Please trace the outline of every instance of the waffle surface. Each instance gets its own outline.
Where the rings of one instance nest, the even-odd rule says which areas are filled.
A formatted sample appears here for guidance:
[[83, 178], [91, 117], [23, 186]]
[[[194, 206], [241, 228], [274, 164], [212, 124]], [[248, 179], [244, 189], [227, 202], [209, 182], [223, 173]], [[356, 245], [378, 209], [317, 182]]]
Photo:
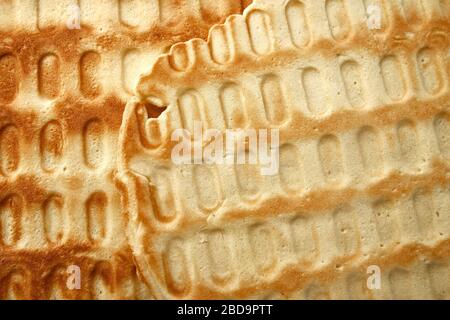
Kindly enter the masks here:
[[[1, 0], [0, 5], [0, 299], [122, 299], [153, 298], [152, 294], [139, 278], [125, 234], [126, 218], [122, 213], [119, 194], [114, 183], [118, 133], [126, 100], [132, 96], [140, 74], [150, 69], [152, 62], [172, 44], [192, 38], [206, 38], [209, 29], [213, 24], [223, 22], [229, 14], [238, 13], [247, 5], [245, 1], [223, 0], [215, 1], [131, 0], [43, 0], [37, 1], [15, 0]], [[67, 288], [68, 268], [71, 264], [81, 268], [81, 290], [71, 290]]]
[[[450, 209], [449, 167], [450, 145], [449, 82], [450, 71], [449, 28], [450, 3], [443, 1], [298, 1], [256, 0], [240, 15], [230, 16], [225, 23], [212, 27], [207, 41], [196, 39], [174, 45], [169, 52], [157, 59], [149, 73], [141, 78], [137, 87], [138, 98], [127, 103], [119, 139], [118, 184], [123, 197], [123, 207], [129, 218], [127, 233], [139, 269], [156, 298], [268, 298], [397, 299], [401, 298], [450, 299], [449, 261]], [[170, 134], [176, 129], [194, 130], [195, 122], [201, 123], [203, 129], [267, 128], [280, 130], [280, 167], [277, 176], [260, 176], [258, 165], [174, 165], [170, 155], [174, 144]], [[381, 290], [368, 290], [366, 269], [372, 264], [383, 270]], [[381, 25], [379, 29], [368, 28], [366, 11], [375, 3], [381, 10]]]

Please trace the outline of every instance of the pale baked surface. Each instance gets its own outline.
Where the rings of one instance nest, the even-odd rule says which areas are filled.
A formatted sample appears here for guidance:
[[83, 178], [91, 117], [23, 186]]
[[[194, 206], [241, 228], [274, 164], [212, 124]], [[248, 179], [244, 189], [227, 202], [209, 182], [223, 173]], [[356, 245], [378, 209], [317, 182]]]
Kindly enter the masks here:
[[[140, 79], [137, 89], [140, 98], [128, 102], [121, 128], [118, 176], [125, 212], [129, 217], [128, 234], [138, 267], [156, 298], [320, 298], [347, 299], [450, 298], [450, 189], [449, 185], [450, 143], [449, 79], [450, 75], [449, 25], [450, 5], [448, 1], [366, 1], [312, 0], [296, 1], [256, 0], [243, 14], [229, 17], [225, 23], [212, 28], [207, 42], [197, 39], [177, 44], [157, 60], [150, 73]], [[177, 128], [193, 129], [193, 121], [201, 121], [204, 128], [278, 128], [280, 132], [280, 173], [274, 177], [260, 176], [257, 166], [174, 165], [171, 160], [171, 131]], [[382, 9], [381, 30], [368, 30], [365, 9], [376, 2]], [[371, 265], [378, 265], [383, 273], [381, 290], [368, 290], [366, 268]]]
[[[38, 1], [2, 0], [0, 4], [0, 299], [80, 298], [87, 299], [122, 298], [129, 299], [153, 297], [147, 287], [139, 280], [125, 235], [126, 219], [120, 208], [120, 198], [113, 179], [116, 168], [117, 138], [125, 102], [133, 94], [140, 72], [149, 71], [155, 58], [174, 43], [196, 37], [206, 38], [210, 25], [222, 22], [228, 15], [241, 12], [248, 2], [239, 0], [199, 1], [162, 0], [42, 0]], [[81, 267], [81, 290], [67, 290], [67, 268], [70, 264]], [[81, 29], [69, 29], [65, 23], [73, 15], [68, 7], [79, 4], [81, 16]]]

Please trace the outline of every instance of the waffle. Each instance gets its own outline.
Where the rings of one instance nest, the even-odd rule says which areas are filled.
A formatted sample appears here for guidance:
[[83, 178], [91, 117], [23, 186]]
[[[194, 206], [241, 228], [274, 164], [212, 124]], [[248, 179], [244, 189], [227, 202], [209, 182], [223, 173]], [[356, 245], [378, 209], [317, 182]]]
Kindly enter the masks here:
[[[449, 80], [450, 73], [449, 26], [450, 7], [448, 1], [296, 1], [256, 0], [240, 15], [234, 15], [210, 30], [208, 40], [195, 39], [177, 44], [155, 61], [150, 72], [140, 78], [137, 87], [138, 96], [127, 103], [119, 136], [118, 184], [125, 214], [129, 216], [127, 233], [139, 270], [157, 299], [267, 298], [396, 299], [449, 299], [450, 191], [449, 183], [450, 145]], [[279, 130], [279, 171], [274, 175], [261, 175], [259, 164], [174, 164], [172, 153], [175, 146], [172, 135], [176, 129], [195, 130], [196, 123], [202, 130], [217, 129], [223, 134], [228, 129], [248, 128]], [[380, 271], [381, 287], [369, 289], [368, 278], [374, 268]], [[379, 12], [378, 26], [371, 25], [371, 12]], [[206, 147], [212, 141], [205, 139], [199, 142]]]
[[[151, 63], [172, 44], [195, 37], [206, 38], [208, 30], [213, 24], [223, 22], [228, 15], [241, 12], [247, 2], [238, 0], [201, 1], [151, 0], [147, 1], [111, 0], [44, 0], [36, 1], [0, 1], [0, 299], [146, 299], [154, 297], [138, 276], [125, 235], [126, 217], [122, 215], [119, 195], [114, 182], [118, 133], [126, 100], [133, 95], [140, 73], [150, 70]], [[71, 266], [79, 266], [81, 279], [80, 288], [69, 288], [67, 284]]]

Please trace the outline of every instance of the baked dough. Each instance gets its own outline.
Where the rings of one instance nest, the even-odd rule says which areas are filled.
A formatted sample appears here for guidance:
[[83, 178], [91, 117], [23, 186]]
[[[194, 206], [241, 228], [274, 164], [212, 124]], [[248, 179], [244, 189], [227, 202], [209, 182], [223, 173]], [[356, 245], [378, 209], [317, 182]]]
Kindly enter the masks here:
[[[137, 88], [138, 96], [127, 103], [119, 139], [118, 184], [121, 190], [124, 210], [129, 219], [127, 233], [139, 270], [157, 299], [267, 298], [291, 299], [406, 299], [449, 298], [450, 175], [449, 50], [449, 7], [446, 1], [421, 1], [257, 0], [240, 15], [234, 15], [210, 30], [208, 41], [195, 39], [177, 44], [155, 61], [151, 71], [140, 79]], [[193, 130], [196, 122], [204, 129], [228, 129], [247, 128], [280, 130], [279, 173], [272, 176], [261, 176], [258, 165], [175, 165], [170, 154], [175, 144], [170, 135], [177, 129]], [[381, 287], [373, 289], [366, 283], [374, 269], [381, 272]], [[371, 15], [379, 11], [379, 28]]]
[[[122, 299], [151, 298], [152, 294], [139, 279], [125, 235], [126, 217], [122, 215], [119, 194], [114, 183], [118, 133], [126, 100], [133, 95], [140, 73], [150, 70], [153, 61], [172, 44], [195, 37], [206, 38], [209, 29], [213, 24], [223, 22], [230, 14], [242, 12], [245, 1], [235, 0], [193, 1], [163, 0], [45, 0], [35, 1], [9, 0], [0, 2], [0, 299]], [[70, 290], [67, 284], [71, 275], [71, 266], [78, 266], [81, 278], [81, 290]]]

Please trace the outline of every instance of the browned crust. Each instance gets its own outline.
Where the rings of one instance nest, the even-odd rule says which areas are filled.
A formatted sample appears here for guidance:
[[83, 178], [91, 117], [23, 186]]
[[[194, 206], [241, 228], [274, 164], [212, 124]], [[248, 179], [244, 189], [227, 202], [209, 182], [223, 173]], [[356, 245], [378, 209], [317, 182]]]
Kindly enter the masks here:
[[[53, 26], [39, 29], [39, 31], [30, 31], [13, 29], [0, 31], [0, 56], [9, 53], [16, 55], [21, 62], [21, 66], [25, 76], [29, 75], [37, 61], [46, 51], [57, 52], [59, 57], [65, 62], [74, 61], [78, 59], [82, 49], [81, 43], [86, 42], [87, 45], [93, 46], [105, 52], [119, 48], [151, 46], [151, 44], [161, 44], [163, 47], [178, 42], [186, 41], [193, 38], [206, 38], [210, 27], [214, 24], [224, 22], [226, 17], [231, 14], [241, 13], [251, 2], [250, 0], [233, 1], [228, 8], [229, 12], [220, 15], [209, 12], [202, 12], [202, 17], [208, 17], [208, 21], [204, 21], [192, 16], [183, 16], [178, 19], [173, 19], [153, 25], [149, 30], [142, 32], [137, 32], [123, 26], [118, 26], [114, 32], [104, 33], [97, 33], [93, 27], [85, 24], [81, 24], [81, 29], [69, 29], [64, 26], [60, 27]], [[179, 9], [174, 15], [185, 15]], [[184, 4], [174, 4], [180, 8]]]
[[[200, 39], [193, 39], [189, 41], [192, 45], [196, 54], [194, 62], [190, 64], [188, 68], [182, 72], [176, 72], [170, 64], [170, 60], [174, 54], [172, 49], [181, 44], [174, 45], [168, 54], [163, 55], [155, 62], [150, 73], [142, 77], [138, 85], [138, 92], [143, 98], [151, 95], [167, 101], [163, 93], [165, 88], [172, 87], [194, 87], [212, 79], [226, 79], [235, 78], [242, 73], [261, 70], [261, 66], [272, 68], [289, 64], [300, 56], [306, 58], [319, 55], [325, 57], [335, 57], [348, 51], [362, 48], [375, 55], [382, 56], [398, 52], [409, 52], [417, 48], [428, 46], [437, 49], [446, 49], [449, 44], [448, 34], [450, 30], [450, 23], [446, 20], [434, 19], [421, 26], [420, 32], [414, 32], [415, 39], [399, 38], [399, 35], [414, 31], [409, 24], [405, 23], [403, 18], [397, 15], [392, 19], [393, 24], [388, 33], [382, 37], [377, 37], [372, 34], [365, 24], [354, 26], [352, 34], [347, 38], [341, 41], [336, 41], [332, 39], [320, 39], [301, 49], [296, 48], [286, 49], [277, 48], [268, 54], [260, 56], [255, 55], [249, 56], [238, 52], [232, 61], [225, 65], [213, 63], [210, 52], [208, 57], [200, 53], [202, 48], [208, 48], [211, 40], [211, 34], [206, 42]], [[227, 23], [238, 16], [232, 16], [227, 19]]]
[[[118, 250], [111, 252], [86, 243], [68, 242], [63, 245], [39, 250], [19, 249], [12, 249], [0, 250], [0, 293], [0, 299], [5, 299], [8, 288], [14, 290], [19, 299], [49, 299], [56, 287], [60, 289], [65, 299], [91, 299], [94, 294], [90, 282], [93, 275], [100, 275], [106, 287], [118, 299], [124, 299], [137, 298], [132, 296], [126, 296], [119, 289], [133, 276], [134, 268], [131, 252], [128, 248]], [[69, 290], [66, 285], [69, 274], [65, 271], [71, 265], [80, 266], [82, 279], [80, 290]], [[11, 288], [10, 279], [11, 274], [20, 274], [24, 280], [19, 284], [19, 288]]]
[[[299, 111], [292, 111], [292, 118], [280, 128], [280, 145], [293, 141], [319, 138], [327, 134], [336, 134], [350, 130], [367, 126], [379, 128], [398, 123], [404, 120], [423, 121], [431, 119], [440, 113], [448, 111], [449, 107], [450, 92], [443, 92], [437, 96], [426, 100], [413, 97], [401, 102], [382, 105], [373, 109], [359, 110], [353, 110], [346, 108], [333, 112], [325, 117], [318, 118], [309, 117]], [[127, 141], [121, 153], [124, 163], [128, 163], [134, 155], [151, 147], [146, 141], [145, 120], [137, 115], [137, 111], [143, 103], [137, 103], [132, 106], [133, 111], [125, 120], [123, 132], [123, 139]], [[155, 158], [164, 161], [170, 160], [173, 147], [178, 143], [164, 138], [162, 144], [155, 149], [153, 154]], [[266, 128], [265, 124], [260, 122], [256, 119], [251, 119], [251, 127], [255, 129]], [[259, 106], [248, 104], [249, 113], [259, 111]], [[177, 128], [168, 128], [173, 130]], [[170, 138], [171, 131], [168, 135]]]
[[[283, 270], [275, 280], [259, 284], [249, 284], [231, 292], [227, 292], [226, 296], [218, 292], [215, 292], [208, 288], [201, 286], [197, 287], [193, 299], [223, 299], [227, 297], [233, 297], [242, 299], [262, 291], [269, 291], [278, 292], [286, 296], [302, 289], [310, 282], [315, 281], [324, 284], [329, 283], [338, 277], [342, 273], [360, 272], [365, 275], [368, 266], [373, 265], [379, 266], [382, 270], [394, 266], [406, 267], [415, 262], [420, 258], [425, 258], [431, 261], [443, 261], [450, 256], [450, 239], [446, 239], [433, 246], [429, 246], [422, 244], [409, 244], [392, 250], [380, 250], [379, 253], [360, 263], [354, 264], [355, 257], [349, 256], [336, 259], [327, 265], [311, 272], [301, 271], [304, 266], [300, 265], [294, 265]], [[336, 265], [343, 266], [339, 272], [336, 271]]]
[[[395, 53], [404, 56], [418, 48], [431, 48], [445, 53], [448, 49], [450, 24], [440, 17], [435, 17], [420, 26], [419, 30], [411, 25], [413, 21], [419, 21], [419, 14], [413, 13], [409, 23], [395, 11], [387, 33], [375, 35], [363, 25], [356, 25], [350, 36], [343, 40], [321, 39], [302, 49], [286, 49], [274, 48], [271, 53], [259, 56], [236, 53], [230, 61], [223, 65], [213, 62], [212, 55], [208, 46], [211, 42], [211, 36], [207, 42], [197, 39], [173, 47], [169, 53], [160, 57], [149, 74], [141, 78], [138, 87], [139, 98], [144, 99], [149, 96], [159, 98], [167, 108], [166, 115], [170, 116], [170, 110], [177, 107], [173, 95], [188, 89], [195, 88], [207, 83], [239, 78], [242, 73], [266, 70], [276, 70], [299, 58], [312, 56], [335, 57], [355, 49], [363, 49], [379, 57]], [[302, 211], [314, 213], [333, 208], [357, 197], [376, 199], [398, 199], [420, 188], [430, 189], [434, 186], [448, 186], [448, 167], [440, 160], [435, 160], [427, 173], [412, 175], [395, 172], [361, 191], [351, 187], [323, 190], [300, 199], [295, 197], [273, 198], [255, 209], [247, 210], [232, 209], [224, 215], [224, 220], [246, 217], [263, 217], [272, 216], [285, 212]], [[415, 262], [422, 254], [433, 259], [444, 259], [450, 255], [448, 238], [433, 246], [411, 243], [375, 252], [366, 262], [353, 266], [356, 256], [342, 256], [325, 267], [315, 271], [299, 271], [309, 266], [300, 265], [277, 272], [275, 280], [247, 283], [224, 294], [198, 283], [191, 284], [189, 298], [207, 299], [236, 297], [245, 298], [264, 290], [275, 291], [287, 295], [303, 287], [313, 279], [325, 282], [330, 281], [337, 276], [336, 265], [344, 266], [345, 270], [356, 269], [363, 265], [375, 264], [385, 267], [393, 265], [403, 266]], [[426, 120], [448, 108], [449, 93], [440, 91], [441, 96], [428, 100], [413, 97], [396, 104], [384, 105], [374, 110], [348, 110], [335, 112], [325, 119], [313, 119], [295, 112], [288, 128], [281, 128], [282, 143], [290, 140], [314, 138], [330, 133], [340, 132], [368, 125], [382, 126], [399, 122], [405, 119]], [[174, 286], [169, 277], [165, 276], [161, 260], [161, 252], [154, 250], [155, 239], [172, 231], [162, 231], [145, 219], [144, 207], [140, 207], [141, 200], [148, 197], [135, 179], [128, 177], [129, 188], [134, 194], [126, 196], [127, 210], [135, 209], [132, 224], [139, 227], [141, 234], [137, 237], [138, 261], [143, 273], [164, 289]], [[142, 129], [145, 124], [132, 110], [124, 117], [130, 121], [123, 126], [122, 138], [133, 143], [123, 145], [123, 173], [133, 176], [127, 166], [132, 155], [150, 148]], [[193, 59], [186, 70], [179, 70], [172, 64], [178, 48], [189, 47]], [[206, 218], [192, 219], [187, 218], [178, 224], [174, 234], [200, 226], [207, 228]], [[170, 142], [165, 141], [152, 153], [156, 159], [163, 162], [170, 157]], [[415, 75], [412, 62], [409, 57], [406, 64], [412, 78], [410, 92], [419, 92], [421, 85]], [[448, 80], [450, 73], [450, 66], [445, 59], [443, 74]], [[266, 127], [265, 124], [252, 122], [254, 128]], [[407, 39], [404, 34], [413, 31], [413, 39]], [[227, 23], [240, 18], [239, 16], [228, 17]], [[250, 106], [250, 113], [255, 110], [257, 106]]]
[[[209, 19], [203, 20], [186, 15], [180, 10], [174, 10], [171, 18], [157, 23], [147, 30], [142, 32], [118, 23], [113, 31], [101, 32], [95, 27], [83, 23], [80, 30], [52, 26], [33, 31], [14, 28], [0, 31], [0, 58], [8, 55], [15, 59], [13, 66], [8, 58], [1, 67], [5, 74], [0, 80], [1, 93], [6, 99], [0, 98], [0, 130], [10, 125], [14, 126], [19, 131], [21, 148], [32, 148], [44, 126], [52, 122], [61, 127], [64, 137], [82, 135], [88, 121], [99, 120], [105, 124], [109, 134], [116, 135], [120, 126], [125, 103], [122, 92], [102, 95], [98, 88], [84, 87], [80, 84], [81, 92], [58, 96], [60, 78], [51, 73], [42, 74], [38, 67], [41, 58], [49, 54], [56, 55], [57, 65], [51, 67], [54, 72], [63, 75], [69, 71], [68, 66], [80, 65], [80, 59], [93, 50], [101, 55], [112, 51], [119, 52], [126, 48], [155, 48], [159, 50], [178, 41], [186, 41], [194, 37], [206, 38], [210, 26], [214, 23], [222, 23], [229, 14], [240, 13], [251, 1], [230, 1], [227, 12], [220, 14], [202, 10], [201, 15]], [[29, 299], [47, 299], [56, 285], [62, 292], [65, 299], [94, 299], [94, 290], [88, 281], [82, 281], [82, 289], [78, 292], [70, 292], [65, 285], [67, 275], [63, 272], [69, 264], [80, 265], [83, 274], [99, 274], [106, 286], [115, 298], [139, 298], [135, 295], [125, 295], [120, 287], [138, 278], [130, 249], [125, 244], [123, 248], [112, 248], [93, 242], [79, 242], [74, 238], [59, 245], [50, 245], [39, 250], [24, 248], [20, 249], [13, 246], [0, 246], [0, 298], [5, 298], [7, 290], [12, 288], [18, 298]], [[88, 187], [82, 177], [46, 172], [39, 174], [27, 168], [19, 174], [0, 178], [0, 201], [7, 201], [11, 195], [19, 195], [25, 206], [42, 205], [53, 191], [55, 180], [63, 180], [76, 195]], [[34, 109], [40, 106], [19, 106], [14, 100], [19, 90], [24, 90], [23, 82], [33, 79], [37, 67], [37, 73], [39, 94], [45, 93], [49, 98], [56, 98], [51, 107], [52, 119], [47, 119]], [[51, 140], [48, 148], [57, 155], [61, 152], [62, 144]], [[18, 284], [10, 283], [17, 273], [23, 278], [23, 282]], [[109, 169], [105, 177], [110, 183], [114, 174]], [[179, 9], [188, 4], [178, 0], [174, 5]], [[42, 81], [47, 81], [47, 87], [42, 87]], [[181, 19], [176, 19], [177, 15], [183, 15]]]
[[[409, 196], [418, 190], [429, 191], [437, 187], [447, 187], [450, 183], [450, 169], [441, 159], [435, 159], [429, 169], [422, 173], [415, 175], [395, 170], [385, 177], [360, 189], [353, 187], [330, 187], [319, 189], [299, 195], [272, 195], [259, 202], [256, 207], [225, 209], [219, 214], [215, 213], [215, 219], [222, 222], [235, 222], [245, 217], [249, 219], [261, 219], [272, 218], [299, 212], [308, 216], [322, 214], [351, 202], [355, 199], [371, 199], [374, 203], [378, 200], [397, 200]], [[207, 224], [209, 216], [199, 217], [184, 215], [177, 225], [175, 233], [182, 233], [188, 230], [196, 229]], [[139, 206], [137, 215], [139, 223], [145, 225], [145, 243], [152, 244], [152, 239], [160, 234], [158, 227], [149, 222], [145, 216], [148, 214], [143, 207]], [[145, 186], [133, 178], [138, 204], [147, 203], [147, 194], [144, 190]], [[124, 186], [120, 189], [122, 196], [122, 201], [124, 208], [129, 208], [129, 200]]]

